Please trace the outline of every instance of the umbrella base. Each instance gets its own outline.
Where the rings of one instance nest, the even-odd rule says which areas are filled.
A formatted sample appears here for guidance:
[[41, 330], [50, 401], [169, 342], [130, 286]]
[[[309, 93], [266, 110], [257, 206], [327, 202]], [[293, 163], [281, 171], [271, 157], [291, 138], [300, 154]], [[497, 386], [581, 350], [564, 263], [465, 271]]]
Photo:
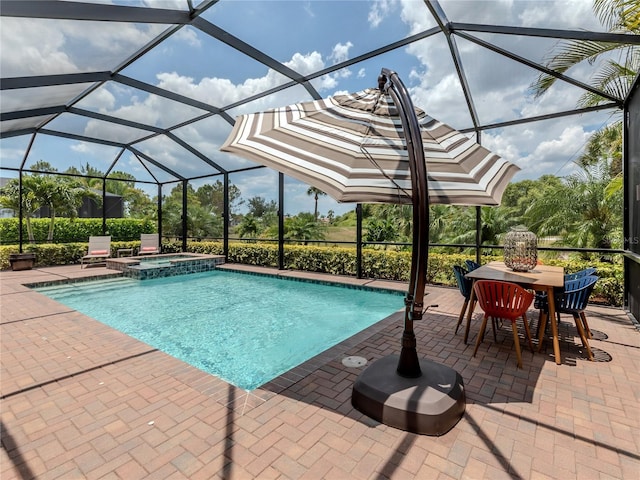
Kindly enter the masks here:
[[352, 395], [352, 405], [361, 412], [377, 421], [396, 428], [415, 433], [436, 436], [442, 435], [454, 427], [464, 414], [466, 404], [463, 381], [459, 373], [449, 367], [424, 359], [419, 360], [422, 376], [415, 378], [407, 378], [399, 376], [396, 371], [399, 359], [398, 355], [391, 355], [375, 361], [360, 375], [354, 384]]

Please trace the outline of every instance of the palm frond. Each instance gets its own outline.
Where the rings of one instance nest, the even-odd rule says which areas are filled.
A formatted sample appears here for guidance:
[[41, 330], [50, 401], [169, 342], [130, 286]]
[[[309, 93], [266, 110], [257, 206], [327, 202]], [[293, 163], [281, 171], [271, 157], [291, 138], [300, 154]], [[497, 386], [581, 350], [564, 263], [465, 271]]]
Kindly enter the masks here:
[[[631, 70], [628, 66], [622, 65], [616, 62], [609, 61], [594, 75], [592, 85], [599, 90], [621, 101], [625, 98], [631, 87], [636, 76], [636, 72]], [[604, 102], [605, 98], [592, 92], [585, 92], [580, 98], [577, 103], [578, 107], [583, 108], [598, 105]]]
[[[606, 42], [586, 41], [571, 41], [560, 45], [556, 52], [552, 52], [547, 58], [545, 62], [546, 67], [558, 73], [563, 74], [572, 67], [584, 61], [593, 62], [602, 54], [616, 50], [621, 48], [620, 45]], [[546, 73], [541, 73], [530, 87], [536, 97], [542, 96], [554, 83], [558, 79], [554, 76]]]
[[640, 3], [636, 0], [594, 0], [594, 4], [593, 8], [601, 23], [607, 27], [609, 31], [637, 31], [640, 27]]

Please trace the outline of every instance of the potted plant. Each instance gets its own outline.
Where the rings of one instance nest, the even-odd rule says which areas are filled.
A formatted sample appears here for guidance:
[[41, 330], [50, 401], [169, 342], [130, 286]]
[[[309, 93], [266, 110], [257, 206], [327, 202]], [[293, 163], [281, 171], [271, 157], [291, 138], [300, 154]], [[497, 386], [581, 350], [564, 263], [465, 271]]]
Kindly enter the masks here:
[[9, 255], [9, 260], [11, 267], [12, 271], [29, 270], [33, 268], [35, 261], [35, 253], [15, 253]]

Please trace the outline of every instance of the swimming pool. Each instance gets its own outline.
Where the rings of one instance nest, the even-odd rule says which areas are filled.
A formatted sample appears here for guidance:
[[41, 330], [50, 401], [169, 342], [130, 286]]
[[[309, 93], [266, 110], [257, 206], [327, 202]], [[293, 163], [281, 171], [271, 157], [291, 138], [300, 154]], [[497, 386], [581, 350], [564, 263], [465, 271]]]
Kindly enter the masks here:
[[403, 307], [403, 297], [397, 292], [375, 291], [218, 270], [142, 281], [123, 277], [112, 279], [35, 288], [40, 292], [53, 299], [245, 390], [252, 390], [395, 312]]

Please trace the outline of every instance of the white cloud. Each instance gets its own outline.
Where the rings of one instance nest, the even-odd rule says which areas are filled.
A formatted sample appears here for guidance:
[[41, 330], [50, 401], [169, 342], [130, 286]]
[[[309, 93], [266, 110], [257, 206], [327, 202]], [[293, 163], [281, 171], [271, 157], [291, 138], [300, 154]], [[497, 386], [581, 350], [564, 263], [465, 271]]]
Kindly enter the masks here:
[[50, 74], [69, 72], [77, 72], [78, 68], [63, 49], [65, 42], [65, 35], [56, 26], [53, 22], [33, 21], [26, 22], [11, 18], [1, 18], [0, 41], [2, 45], [2, 51], [0, 68], [3, 77]]
[[141, 27], [131, 23], [91, 22], [76, 22], [67, 20], [29, 19], [2, 17], [0, 31], [2, 47], [1, 68], [3, 77], [15, 76], [72, 73], [87, 71], [100, 71], [114, 68], [125, 58], [131, 55], [167, 27], [160, 25], [149, 25]]
[[534, 179], [546, 174], [552, 174], [560, 176], [568, 175], [574, 168], [574, 162], [582, 151], [592, 132], [585, 131], [581, 126], [569, 124], [563, 127], [562, 119], [502, 129], [498, 134], [482, 134], [482, 144], [502, 157], [518, 165], [522, 170], [514, 180]]
[[374, 0], [370, 8], [368, 16], [368, 20], [372, 28], [377, 28], [383, 21], [386, 16], [390, 14], [396, 7], [398, 3], [398, 0]]
[[354, 46], [350, 41], [346, 43], [339, 43], [335, 45], [331, 54], [329, 57], [329, 60], [333, 61], [334, 64], [339, 63], [345, 61], [349, 59], [349, 50]]
[[90, 147], [88, 143], [86, 142], [81, 142], [79, 143], [74, 144], [70, 147], [73, 151], [81, 153], [86, 153], [90, 151]]
[[174, 34], [174, 37], [184, 42], [188, 45], [192, 47], [198, 47], [202, 46], [200, 39], [197, 34], [196, 30], [189, 28], [182, 28]]

